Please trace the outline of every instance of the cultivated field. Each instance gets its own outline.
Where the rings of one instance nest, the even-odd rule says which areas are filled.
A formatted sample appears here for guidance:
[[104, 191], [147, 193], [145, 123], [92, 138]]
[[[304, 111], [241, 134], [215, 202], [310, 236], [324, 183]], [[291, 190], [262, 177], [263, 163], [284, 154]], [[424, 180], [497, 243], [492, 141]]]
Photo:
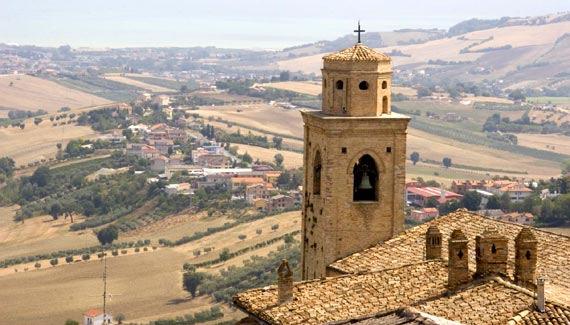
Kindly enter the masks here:
[[107, 74], [103, 77], [106, 79], [122, 83], [140, 88], [152, 92], [175, 92], [175, 90], [147, 83], [133, 79], [127, 77], [129, 76], [123, 76], [120, 74], [113, 73], [115, 74]]
[[570, 155], [570, 137], [564, 135], [556, 134], [526, 134], [520, 133], [516, 135], [518, 139], [518, 143], [523, 146], [544, 150]]
[[[229, 248], [232, 252], [267, 240], [300, 229], [300, 211], [284, 213], [241, 225], [174, 248], [160, 248], [154, 251], [127, 254], [116, 257], [108, 257], [108, 291], [114, 295], [108, 306], [111, 313], [122, 313], [131, 321], [147, 321], [163, 317], [172, 317], [208, 308], [214, 304], [209, 298], [190, 299], [181, 286], [181, 268], [184, 262], [201, 262], [217, 258], [222, 249]], [[80, 319], [81, 314], [89, 308], [100, 307], [102, 290], [101, 277], [103, 270], [102, 262], [93, 255], [91, 261], [74, 263], [66, 266], [61, 258], [59, 266], [49, 267], [47, 261], [42, 261], [42, 269], [23, 272], [23, 266], [14, 266], [21, 271], [0, 274], [0, 301], [10, 301], [0, 305], [0, 314], [8, 316], [7, 322], [21, 324], [61, 324], [68, 318]], [[220, 224], [201, 215], [176, 222], [150, 226], [146, 229], [159, 235], [187, 235], [203, 230], [208, 226], [215, 226]], [[241, 266], [244, 260], [254, 255], [263, 256], [274, 250], [284, 242], [281, 241], [267, 247], [252, 251], [220, 264], [202, 270], [216, 275], [220, 269], [233, 265]], [[2, 222], [0, 227], [13, 238], [14, 232], [11, 224]], [[224, 307], [225, 320], [240, 316], [235, 311], [231, 311]], [[205, 253], [198, 257], [194, 256], [193, 252], [198, 249], [202, 250], [207, 247], [214, 248], [209, 254]], [[134, 240], [137, 236], [133, 233], [122, 239]], [[242, 233], [248, 237], [242, 241], [237, 237]], [[272, 231], [271, 226], [279, 223], [279, 229]], [[146, 239], [146, 231], [142, 231], [137, 234]], [[186, 226], [186, 234], [176, 229]], [[262, 234], [256, 235], [256, 229], [262, 229]], [[191, 227], [201, 221], [205, 224], [198, 224], [195, 229]], [[29, 239], [30, 234], [23, 236]], [[228, 222], [224, 217], [221, 221]]]
[[260, 84], [259, 86], [270, 88], [273, 88], [285, 90], [316, 96], [320, 94], [322, 90], [321, 82], [297, 81], [287, 81], [285, 82], [280, 82]]
[[45, 120], [37, 126], [30, 120], [26, 120], [24, 129], [12, 127], [4, 128], [0, 128], [0, 156], [9, 156], [13, 158], [18, 166], [33, 162], [55, 157], [57, 150], [56, 143], [62, 143], [63, 149], [70, 140], [79, 138], [92, 139], [97, 137], [98, 133], [87, 126], [78, 126], [74, 124], [59, 125], [54, 127], [50, 121]]
[[[440, 161], [445, 157], [452, 158], [453, 163], [474, 166], [481, 168], [491, 168], [515, 171], [528, 174], [513, 174], [509, 176], [533, 178], [548, 178], [559, 174], [560, 167], [557, 163], [489, 148], [484, 146], [467, 144], [410, 128], [408, 132], [408, 154], [414, 151], [418, 151], [423, 159], [428, 159]], [[277, 132], [297, 137], [302, 137], [302, 121], [299, 111], [293, 111], [272, 107], [268, 105], [248, 105], [244, 106], [226, 106], [198, 110], [199, 114], [205, 117], [211, 116], [238, 123], [269, 132]], [[397, 103], [402, 107], [408, 109], [421, 109], [422, 113], [426, 111], [433, 111], [442, 114], [449, 112], [457, 112], [461, 115], [469, 118], [465, 123], [467, 128], [479, 131], [487, 116], [492, 114], [492, 111], [475, 110], [471, 105], [466, 106], [433, 101], [411, 101]], [[249, 146], [239, 145], [241, 154], [246, 151], [254, 158], [267, 161], [273, 161], [276, 150]], [[302, 155], [294, 152], [282, 152], [285, 158], [285, 164], [296, 162], [302, 166]], [[512, 118], [518, 118], [523, 112], [512, 111], [501, 114]], [[448, 178], [444, 175], [453, 176], [447, 171], [441, 171], [439, 178]], [[510, 175], [503, 172], [488, 172], [492, 175]], [[419, 175], [426, 178], [426, 172], [422, 171]], [[486, 172], [473, 171], [477, 174], [486, 174]], [[235, 125], [231, 128], [235, 130], [240, 127]], [[237, 113], [237, 107], [243, 111]], [[455, 173], [459, 176], [464, 175]]]
[[77, 90], [65, 87], [54, 82], [39, 78], [27, 75], [0, 75], [0, 108], [26, 110], [34, 110], [43, 109], [49, 112], [55, 112], [65, 106], [73, 108], [98, 105], [110, 103], [108, 100]]
[[[14, 223], [13, 216], [18, 207], [0, 207], [0, 260], [16, 257], [40, 254], [61, 250], [93, 246], [98, 244], [96, 237], [91, 230], [75, 232], [69, 232], [70, 220], [64, 220], [63, 217], [55, 221], [49, 216], [42, 216], [28, 219], [23, 223]], [[74, 216], [74, 221], [79, 222], [84, 220], [79, 216]]]
[[288, 110], [281, 108], [271, 106], [267, 104], [253, 104], [249, 105], [230, 105], [211, 107], [202, 107], [196, 112], [205, 117], [220, 118], [248, 126], [254, 128], [291, 136], [302, 137], [303, 128], [301, 116], [298, 110]]
[[295, 168], [302, 167], [303, 163], [303, 154], [295, 152], [282, 150], [270, 149], [254, 146], [239, 144], [234, 144], [238, 146], [238, 153], [243, 155], [246, 151], [250, 155], [251, 155], [254, 161], [257, 159], [267, 162], [274, 162], [274, 157], [277, 153], [281, 153], [284, 158], [284, 163], [283, 163], [286, 168]]
[[[393, 66], [421, 63], [431, 60], [458, 61], [473, 61], [481, 57], [485, 53], [459, 53], [462, 49], [474, 43], [493, 37], [494, 38], [471, 49], [475, 50], [490, 47], [496, 47], [510, 45], [514, 48], [536, 46], [539, 51], [532, 54], [536, 57], [526, 60], [530, 62], [547, 52], [552, 44], [570, 28], [570, 22], [531, 26], [514, 26], [477, 31], [465, 34], [460, 37], [453, 37], [435, 40], [424, 43], [399, 46], [392, 46], [379, 49], [381, 52], [388, 53], [395, 49], [411, 56], [392, 56]], [[317, 54], [278, 62], [279, 68], [283, 70], [298, 71], [320, 74], [323, 54]], [[511, 62], [501, 72], [514, 71], [519, 62]]]

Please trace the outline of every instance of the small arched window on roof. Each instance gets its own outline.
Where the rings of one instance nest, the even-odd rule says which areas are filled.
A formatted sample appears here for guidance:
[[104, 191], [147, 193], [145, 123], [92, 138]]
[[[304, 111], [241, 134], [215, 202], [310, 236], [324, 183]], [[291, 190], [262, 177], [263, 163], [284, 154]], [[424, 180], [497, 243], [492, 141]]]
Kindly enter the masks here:
[[344, 82], [342, 80], [338, 80], [336, 83], [336, 89], [338, 90], [342, 90], [344, 87]]
[[321, 175], [322, 167], [321, 156], [319, 151], [316, 151], [316, 154], [314, 159], [313, 170], [313, 194], [318, 195], [320, 195], [321, 189]]
[[353, 201], [378, 201], [378, 183], [379, 177], [377, 167], [375, 161], [370, 155], [366, 154], [360, 158], [353, 168]]

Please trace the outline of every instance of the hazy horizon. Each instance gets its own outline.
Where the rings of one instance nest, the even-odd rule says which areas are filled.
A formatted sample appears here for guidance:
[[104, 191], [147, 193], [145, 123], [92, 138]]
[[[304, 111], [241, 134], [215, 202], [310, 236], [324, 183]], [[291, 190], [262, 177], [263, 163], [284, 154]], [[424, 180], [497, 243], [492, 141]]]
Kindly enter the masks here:
[[436, 3], [417, 2], [406, 0], [386, 4], [376, 1], [362, 0], [357, 3], [336, 0], [307, 2], [298, 0], [265, 2], [258, 0], [235, 1], [227, 0], [212, 1], [208, 3], [195, 1], [179, 2], [173, 0], [155, 1], [148, 0], [134, 1], [118, 1], [102, 0], [95, 3], [71, 2], [52, 0], [37, 2], [25, 0], [15, 2], [0, 0], [0, 43], [46, 46], [69, 45], [73, 47], [105, 48], [110, 47], [172, 47], [213, 46], [229, 48], [277, 49], [327, 39], [333, 39], [352, 32], [359, 18], [367, 31], [387, 31], [404, 28], [437, 28], [446, 29], [461, 21], [472, 18], [490, 19], [506, 16], [518, 17], [542, 15], [570, 10], [567, 1], [496, 1], [484, 0], [476, 2], [443, 0]]

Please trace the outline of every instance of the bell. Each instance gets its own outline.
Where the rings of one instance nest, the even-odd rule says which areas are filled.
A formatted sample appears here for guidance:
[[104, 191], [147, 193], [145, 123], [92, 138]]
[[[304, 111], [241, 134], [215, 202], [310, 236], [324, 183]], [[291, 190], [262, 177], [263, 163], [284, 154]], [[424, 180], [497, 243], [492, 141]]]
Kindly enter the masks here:
[[372, 189], [372, 188], [369, 177], [366, 171], [364, 172], [363, 173], [362, 179], [361, 181], [358, 188], [361, 190], [367, 190]]

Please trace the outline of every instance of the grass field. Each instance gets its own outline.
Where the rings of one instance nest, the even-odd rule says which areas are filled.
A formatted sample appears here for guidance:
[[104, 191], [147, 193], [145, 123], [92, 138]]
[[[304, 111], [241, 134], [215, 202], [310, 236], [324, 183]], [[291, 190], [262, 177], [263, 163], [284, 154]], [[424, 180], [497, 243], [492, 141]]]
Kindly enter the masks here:
[[55, 112], [65, 106], [72, 108], [105, 104], [111, 102], [107, 100], [84, 92], [63, 86], [51, 81], [27, 75], [0, 75], [0, 107], [3, 108], [25, 110], [34, 110], [43, 109], [49, 112]]
[[9, 156], [13, 158], [18, 166], [43, 159], [47, 159], [55, 157], [57, 150], [56, 143], [62, 143], [63, 147], [72, 139], [82, 138], [87, 139], [92, 139], [98, 137], [98, 133], [87, 126], [78, 126], [74, 124], [60, 125], [54, 127], [49, 120], [45, 120], [37, 126], [29, 119], [25, 121], [26, 127], [23, 129], [11, 127], [5, 128], [0, 128], [0, 156]]
[[126, 76], [122, 76], [121, 74], [107, 74], [103, 77], [106, 79], [114, 81], [144, 89], [151, 92], [175, 92], [176, 90], [144, 82], [130, 78]]
[[[128, 321], [139, 322], [191, 313], [210, 307], [214, 303], [208, 298], [189, 299], [181, 284], [181, 268], [184, 262], [201, 262], [217, 258], [221, 249], [228, 248], [232, 252], [278, 236], [300, 229], [300, 211], [295, 211], [272, 216], [235, 227], [174, 248], [160, 248], [155, 251], [128, 254], [108, 258], [108, 291], [115, 295], [108, 306], [111, 313], [124, 313]], [[16, 266], [21, 272], [0, 273], [0, 301], [9, 301], [0, 305], [0, 315], [9, 315], [6, 321], [15, 324], [61, 324], [68, 318], [80, 319], [82, 313], [87, 309], [100, 306], [102, 287], [101, 278], [103, 267], [101, 261], [93, 256], [91, 261], [64, 265], [63, 261], [56, 267], [49, 267], [47, 261], [42, 261], [42, 269], [24, 272], [22, 266]], [[169, 236], [188, 235], [219, 223], [201, 216], [193, 218], [185, 218], [178, 222], [149, 225], [146, 230], [128, 235], [125, 239], [132, 240], [140, 236], [146, 238], [147, 231], [159, 236]], [[254, 255], [263, 256], [276, 249], [282, 241], [261, 249], [252, 251], [220, 264], [214, 265], [202, 270], [216, 275], [220, 269], [233, 265], [240, 266], [244, 260]], [[7, 219], [0, 219], [0, 230], [12, 238], [18, 235]], [[202, 250], [207, 247], [213, 247], [212, 252], [197, 257], [192, 253], [198, 249]], [[238, 318], [239, 314], [224, 307], [225, 319]], [[21, 239], [25, 242], [33, 239], [34, 233], [29, 232], [19, 232]], [[56, 231], [51, 233], [53, 241], [59, 241], [63, 233]], [[281, 225], [275, 232], [270, 229], [275, 224]], [[248, 237], [242, 241], [237, 237], [242, 233]], [[256, 235], [256, 229], [262, 229], [262, 235]], [[220, 222], [228, 221], [222, 217]], [[4, 215], [6, 211], [0, 211]]]
[[538, 104], [570, 104], [570, 97], [527, 97], [527, 102]]

